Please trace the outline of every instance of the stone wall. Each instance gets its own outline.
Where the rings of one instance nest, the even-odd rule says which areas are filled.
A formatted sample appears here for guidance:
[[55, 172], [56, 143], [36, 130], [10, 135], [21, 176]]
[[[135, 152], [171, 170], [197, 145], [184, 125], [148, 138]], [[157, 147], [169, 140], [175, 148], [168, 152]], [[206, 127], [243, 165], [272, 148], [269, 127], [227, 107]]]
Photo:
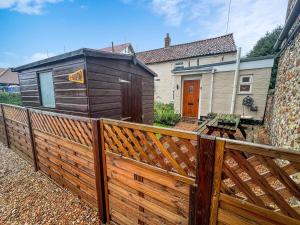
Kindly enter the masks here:
[[300, 151], [300, 33], [298, 33], [291, 43], [288, 43], [287, 47], [283, 51], [280, 57], [278, 69], [276, 85], [274, 97], [272, 117], [271, 122], [266, 122], [266, 126], [268, 126], [270, 141], [273, 145], [285, 147], [290, 147], [296, 150]]
[[264, 125], [266, 129], [266, 130], [270, 131], [272, 126], [272, 122], [273, 116], [272, 118], [274, 106], [274, 95], [275, 91], [276, 90], [272, 89], [268, 91], [266, 106], [265, 110], [264, 121]]

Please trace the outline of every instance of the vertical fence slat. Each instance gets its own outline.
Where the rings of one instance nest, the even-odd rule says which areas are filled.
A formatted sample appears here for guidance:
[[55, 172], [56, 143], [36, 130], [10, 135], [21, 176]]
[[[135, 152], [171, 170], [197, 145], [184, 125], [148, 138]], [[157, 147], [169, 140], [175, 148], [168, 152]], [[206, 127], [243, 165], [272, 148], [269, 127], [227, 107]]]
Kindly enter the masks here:
[[100, 135], [101, 151], [101, 157], [103, 172], [103, 183], [102, 181], [103, 187], [103, 191], [104, 199], [103, 203], [105, 208], [105, 220], [109, 225], [110, 221], [109, 203], [108, 196], [108, 189], [107, 174], [106, 157], [105, 153], [104, 140], [104, 128], [103, 119], [100, 119], [100, 132], [99, 137]]
[[1, 108], [3, 119], [4, 127], [6, 142], [8, 148], [10, 148], [10, 144], [9, 139], [7, 128], [6, 122], [4, 109], [3, 104], [1, 104]]
[[211, 136], [203, 135], [198, 135], [198, 148], [197, 163], [196, 180], [197, 188], [194, 201], [195, 205], [195, 225], [209, 225], [210, 215], [211, 199], [213, 179], [214, 162], [215, 158], [214, 159], [215, 151], [215, 137]]
[[210, 225], [214, 225], [217, 224], [217, 217], [219, 202], [220, 189], [222, 176], [223, 161], [224, 155], [225, 141], [221, 140], [216, 140], [215, 149], [215, 156], [214, 169], [213, 180], [212, 193], [211, 206]]
[[36, 150], [34, 140], [32, 126], [32, 120], [31, 122], [30, 112], [28, 108], [26, 108], [26, 111], [28, 126], [30, 139], [32, 151], [32, 156], [34, 168], [35, 171], [38, 171], [37, 160], [36, 154]]

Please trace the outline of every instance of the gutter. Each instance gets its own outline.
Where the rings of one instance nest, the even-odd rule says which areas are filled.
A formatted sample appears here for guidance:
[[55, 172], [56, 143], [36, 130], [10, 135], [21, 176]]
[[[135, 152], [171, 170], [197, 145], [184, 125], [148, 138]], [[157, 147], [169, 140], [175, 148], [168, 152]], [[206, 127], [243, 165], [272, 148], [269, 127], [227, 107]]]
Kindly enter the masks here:
[[298, 17], [300, 13], [300, 0], [297, 0], [291, 12], [289, 17], [288, 18], [282, 31], [273, 48], [274, 50], [275, 51], [279, 51], [277, 50], [281, 47], [280, 46], [284, 40], [288, 35], [289, 32], [291, 28], [294, 24], [295, 21]]
[[239, 75], [240, 65], [241, 48], [242, 47], [239, 47], [237, 52], [236, 59], [236, 67], [235, 71], [234, 80], [232, 96], [231, 105], [230, 114], [233, 114], [234, 113], [236, 97], [237, 87]]

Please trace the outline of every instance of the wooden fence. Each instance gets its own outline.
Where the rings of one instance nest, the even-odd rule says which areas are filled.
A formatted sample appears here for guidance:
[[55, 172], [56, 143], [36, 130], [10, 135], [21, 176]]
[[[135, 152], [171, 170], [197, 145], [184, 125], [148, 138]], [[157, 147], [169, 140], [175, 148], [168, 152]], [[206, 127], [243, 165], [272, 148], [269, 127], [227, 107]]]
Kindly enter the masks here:
[[141, 224], [188, 224], [192, 225], [237, 224], [300, 224], [300, 154], [272, 147], [205, 136], [195, 133], [107, 119], [93, 119], [59, 114], [2, 104], [0, 110], [0, 140], [9, 147], [34, 165], [35, 169], [44, 172], [60, 185], [67, 188], [94, 207], [98, 209], [102, 223], [126, 225]]

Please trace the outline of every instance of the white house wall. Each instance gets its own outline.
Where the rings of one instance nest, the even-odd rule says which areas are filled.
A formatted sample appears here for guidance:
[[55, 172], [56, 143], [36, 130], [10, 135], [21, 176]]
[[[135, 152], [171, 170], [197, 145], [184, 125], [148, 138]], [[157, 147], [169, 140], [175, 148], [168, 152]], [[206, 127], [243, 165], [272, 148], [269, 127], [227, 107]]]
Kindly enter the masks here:
[[[174, 85], [179, 84], [179, 89], [175, 91], [175, 100], [174, 102], [175, 110], [180, 113], [182, 112], [182, 84], [183, 80], [192, 79], [200, 79], [200, 99], [199, 103], [200, 112], [200, 116], [206, 116], [210, 111], [210, 104], [212, 104], [212, 108], [212, 112], [221, 113], [230, 113], [232, 94], [234, 75], [234, 71], [229, 71], [227, 72], [217, 72], [214, 74], [213, 95], [212, 103], [210, 101], [211, 90], [212, 73], [206, 73], [195, 75], [174, 75]], [[264, 68], [262, 69], [240, 70], [240, 76], [245, 75], [253, 75], [252, 94], [240, 94], [237, 92], [235, 107], [235, 114], [250, 117], [256, 120], [262, 120], [264, 115], [265, 108], [268, 89], [271, 73], [271, 68]], [[242, 104], [243, 99], [248, 95], [254, 99], [254, 103], [258, 108], [257, 112], [250, 111], [249, 107], [244, 107]], [[239, 84], [240, 78], [238, 81], [238, 86]]]

